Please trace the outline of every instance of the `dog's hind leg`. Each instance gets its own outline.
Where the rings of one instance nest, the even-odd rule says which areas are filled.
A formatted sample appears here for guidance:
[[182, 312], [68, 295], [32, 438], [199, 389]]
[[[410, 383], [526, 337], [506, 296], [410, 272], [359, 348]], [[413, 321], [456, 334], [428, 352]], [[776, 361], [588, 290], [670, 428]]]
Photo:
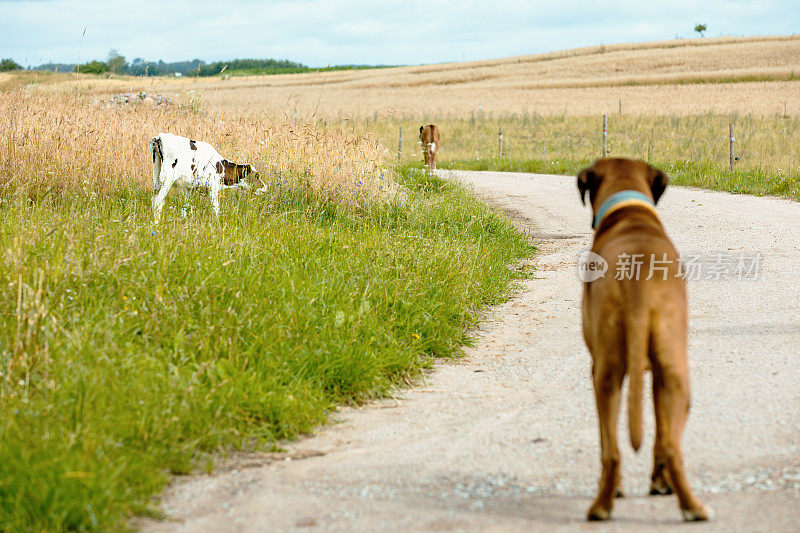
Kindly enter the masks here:
[[668, 471], [665, 450], [663, 449], [665, 425], [662, 419], [661, 410], [660, 406], [661, 386], [656, 378], [656, 372], [653, 372], [653, 397], [656, 422], [656, 434], [653, 457], [654, 456], [653, 470], [651, 476], [650, 495], [668, 495], [673, 494], [674, 490]]
[[685, 472], [680, 442], [689, 410], [689, 391], [688, 370], [684, 350], [682, 353], [660, 354], [656, 356], [658, 364], [653, 366], [654, 394], [657, 416], [657, 427], [655, 455], [660, 457], [669, 474], [673, 489], [677, 495], [683, 516], [686, 521], [701, 521], [710, 519], [710, 513], [694, 494], [688, 482]]
[[587, 515], [587, 520], [604, 520], [609, 519], [613, 505], [613, 500], [617, 495], [620, 482], [620, 458], [617, 443], [616, 430], [620, 404], [621, 389], [624, 376], [624, 371], [618, 366], [607, 363], [608, 359], [604, 358], [598, 358], [593, 365], [592, 371], [599, 419], [601, 447], [602, 471], [597, 497]]

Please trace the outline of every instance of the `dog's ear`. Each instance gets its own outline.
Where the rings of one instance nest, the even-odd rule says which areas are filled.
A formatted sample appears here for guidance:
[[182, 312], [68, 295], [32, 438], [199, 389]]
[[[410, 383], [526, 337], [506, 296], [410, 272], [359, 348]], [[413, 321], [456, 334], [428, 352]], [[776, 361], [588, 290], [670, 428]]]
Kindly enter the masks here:
[[592, 194], [596, 189], [598, 185], [598, 177], [592, 166], [582, 170], [578, 175], [577, 180], [577, 184], [581, 201], [584, 206], [586, 204], [585, 197], [587, 191], [590, 192], [590, 199], [591, 201]]
[[668, 179], [665, 173], [660, 170], [650, 166], [650, 174], [649, 178], [651, 191], [653, 196], [654, 203], [657, 203], [664, 192], [668, 184]]

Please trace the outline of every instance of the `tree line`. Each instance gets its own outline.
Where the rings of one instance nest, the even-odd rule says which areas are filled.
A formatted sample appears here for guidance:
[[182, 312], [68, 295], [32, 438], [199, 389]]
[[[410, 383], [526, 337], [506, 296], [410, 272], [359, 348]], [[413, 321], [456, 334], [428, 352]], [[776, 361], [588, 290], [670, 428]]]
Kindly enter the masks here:
[[[200, 59], [173, 62], [149, 61], [137, 56], [130, 62], [116, 50], [111, 49], [105, 61], [94, 60], [81, 64], [55, 63], [47, 63], [34, 67], [29, 67], [28, 70], [42, 70], [64, 72], [77, 72], [89, 74], [113, 73], [122, 75], [143, 76], [176, 75], [213, 76], [225, 73], [238, 74], [276, 74], [305, 72], [317, 70], [300, 63], [287, 60], [267, 59], [237, 59], [207, 63]], [[0, 63], [0, 71], [21, 69], [24, 68], [11, 59], [3, 59]], [[370, 68], [370, 66], [354, 65], [339, 65], [328, 68], [335, 70]]]

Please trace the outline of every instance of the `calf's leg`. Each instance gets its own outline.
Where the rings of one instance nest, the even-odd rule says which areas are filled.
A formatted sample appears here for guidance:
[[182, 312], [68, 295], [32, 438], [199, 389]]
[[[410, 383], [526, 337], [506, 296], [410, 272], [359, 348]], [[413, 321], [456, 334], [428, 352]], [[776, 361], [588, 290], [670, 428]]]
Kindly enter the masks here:
[[183, 218], [187, 218], [192, 212], [192, 208], [190, 202], [190, 197], [189, 190], [184, 188], [183, 193], [183, 203], [182, 210]]
[[154, 214], [154, 218], [157, 224], [160, 220], [162, 210], [165, 202], [165, 198], [172, 186], [172, 180], [166, 180], [161, 186], [159, 190], [155, 192], [152, 201]]
[[219, 195], [220, 187], [212, 184], [209, 188], [209, 195], [213, 211], [218, 218], [220, 209], [219, 206]]

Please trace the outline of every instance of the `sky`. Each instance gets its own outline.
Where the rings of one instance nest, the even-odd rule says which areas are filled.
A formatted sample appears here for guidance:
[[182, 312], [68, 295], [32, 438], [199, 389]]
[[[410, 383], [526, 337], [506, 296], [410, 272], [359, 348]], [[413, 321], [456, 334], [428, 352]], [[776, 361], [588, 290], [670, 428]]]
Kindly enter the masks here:
[[72, 0], [0, 0], [0, 58], [10, 57], [25, 66], [48, 62], [73, 63], [106, 58], [113, 48], [128, 59], [177, 61], [196, 58], [212, 61], [246, 57], [288, 59], [314, 67], [342, 64], [407, 65], [497, 58], [603, 44], [699, 37], [694, 31], [695, 22], [708, 24], [707, 37], [788, 34], [800, 32], [800, 2], [796, 0], [635, 0], [565, 0], [561, 1], [467, 0], [427, 0], [381, 1], [330, 0], [268, 1], [242, 0], [218, 1], [194, 0], [108, 0], [95, 2]]

